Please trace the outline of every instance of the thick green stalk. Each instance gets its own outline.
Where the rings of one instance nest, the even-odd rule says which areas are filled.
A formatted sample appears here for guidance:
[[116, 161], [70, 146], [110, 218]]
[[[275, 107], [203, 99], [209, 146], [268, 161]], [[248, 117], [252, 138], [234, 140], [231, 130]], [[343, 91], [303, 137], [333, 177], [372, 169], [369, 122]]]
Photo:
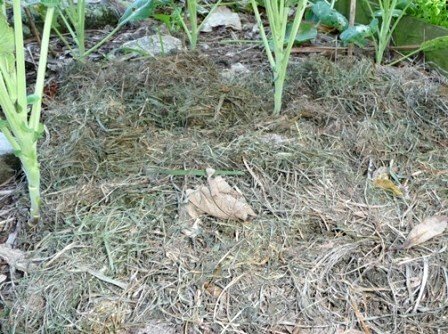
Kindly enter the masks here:
[[13, 1], [13, 17], [14, 23], [15, 45], [16, 47], [15, 52], [16, 56], [17, 90], [17, 98], [18, 112], [26, 115], [27, 111], [26, 112], [27, 103], [26, 99], [27, 95], [26, 86], [25, 58], [24, 50], [22, 21], [20, 1]]
[[81, 60], [84, 60], [85, 48], [85, 0], [78, 0], [77, 14], [78, 14], [76, 30], [77, 30], [78, 41], [78, 45], [79, 53]]
[[39, 97], [33, 104], [30, 118], [29, 125], [34, 131], [38, 131], [40, 118], [45, 77], [47, 61], [49, 46], [49, 42], [52, 22], [54, 14], [55, 9], [56, 8], [52, 7], [47, 8], [47, 9], [43, 32], [41, 45], [39, 62], [34, 94]]
[[191, 30], [190, 37], [191, 35], [190, 42], [190, 46], [192, 50], [195, 50], [197, 45], [199, 30], [198, 32], [197, 15], [197, 0], [187, 0], [187, 5], [189, 16]]
[[296, 7], [296, 11], [293, 24], [287, 45], [285, 46], [285, 42], [288, 16], [290, 9], [286, 4], [285, 0], [276, 1], [264, 0], [265, 7], [270, 29], [273, 52], [267, 36], [258, 10], [258, 7], [255, 0], [251, 0], [252, 5], [258, 24], [260, 28], [260, 32], [267, 56], [273, 73], [274, 81], [274, 114], [277, 115], [280, 113], [282, 105], [284, 86], [289, 58], [306, 6], [307, 0], [300, 0]]
[[32, 138], [30, 139], [35, 141], [31, 145], [21, 148], [20, 159], [22, 163], [22, 167], [25, 173], [27, 180], [31, 206], [30, 211], [32, 222], [34, 224], [38, 222], [40, 215], [40, 205], [41, 201], [40, 192], [40, 168], [37, 157], [37, 141]]

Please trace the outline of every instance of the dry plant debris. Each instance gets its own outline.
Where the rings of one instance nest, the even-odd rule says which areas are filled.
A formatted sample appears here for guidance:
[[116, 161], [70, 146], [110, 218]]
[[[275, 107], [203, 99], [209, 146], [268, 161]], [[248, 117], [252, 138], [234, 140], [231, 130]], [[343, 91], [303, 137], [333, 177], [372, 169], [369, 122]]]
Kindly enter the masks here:
[[[182, 212], [180, 212], [180, 217], [187, 217], [189, 222], [193, 222], [194, 229], [197, 230], [200, 220], [201, 215], [206, 214], [219, 219], [226, 220], [236, 220], [249, 221], [255, 218], [256, 214], [239, 191], [232, 188], [222, 176], [214, 177], [215, 169], [207, 168], [207, 181], [208, 185], [186, 190], [187, 204], [181, 207]], [[186, 230], [187, 235], [192, 235], [191, 231]]]
[[[264, 70], [256, 67], [241, 81], [223, 82], [220, 75], [223, 66], [204, 56], [189, 54], [157, 60], [76, 65], [60, 81], [60, 91], [43, 115], [48, 132], [40, 144], [45, 222], [38, 232], [24, 228], [16, 246], [42, 265], [11, 281], [8, 263], [0, 261], [5, 280], [1, 284], [0, 332], [35, 333], [143, 333], [150, 330], [161, 333], [357, 333], [448, 333], [447, 296], [446, 238], [440, 235], [421, 246], [390, 253], [389, 249], [403, 241], [418, 217], [448, 216], [446, 151], [448, 146], [448, 94], [440, 92], [445, 79], [414, 67], [391, 68], [374, 66], [370, 61], [339, 58], [335, 63], [323, 58], [297, 60], [291, 67], [285, 98], [285, 111], [279, 118], [272, 118], [271, 83]], [[179, 211], [183, 190], [202, 183], [202, 177], [184, 172], [205, 169], [209, 166], [226, 171], [246, 171], [236, 177], [223, 176], [234, 187], [239, 189], [258, 216], [248, 225], [201, 215], [201, 233], [195, 238], [185, 237]], [[0, 218], [6, 228], [18, 220], [25, 224], [28, 210], [24, 184], [19, 178], [12, 192], [0, 192]], [[409, 196], [395, 196], [374, 185], [368, 174], [370, 160], [378, 166], [397, 166], [392, 171], [408, 191]]]
[[27, 258], [25, 253], [19, 249], [13, 249], [10, 245], [6, 244], [0, 244], [0, 258], [6, 261], [10, 267], [12, 271], [18, 270], [23, 272], [27, 272], [34, 267]]
[[433, 216], [427, 218], [421, 223], [417, 225], [411, 230], [401, 248], [407, 249], [425, 242], [443, 233], [448, 225], [448, 216]]

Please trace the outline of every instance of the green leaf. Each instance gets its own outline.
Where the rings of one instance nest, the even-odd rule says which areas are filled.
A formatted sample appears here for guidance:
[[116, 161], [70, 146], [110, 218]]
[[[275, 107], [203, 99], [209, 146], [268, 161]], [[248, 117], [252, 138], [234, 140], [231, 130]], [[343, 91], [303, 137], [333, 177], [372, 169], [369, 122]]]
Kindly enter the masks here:
[[404, 10], [405, 9], [409, 6], [412, 6], [413, 4], [413, 0], [398, 0], [395, 8], [398, 9]]
[[157, 7], [162, 2], [159, 0], [137, 0], [128, 7], [123, 15], [119, 20], [119, 24], [124, 24], [130, 22], [136, 22], [140, 20], [146, 19], [152, 15]]
[[426, 51], [433, 51], [443, 49], [448, 49], [448, 36], [441, 36], [422, 43], [420, 47], [421, 50]]
[[317, 1], [311, 8], [312, 12], [323, 25], [335, 28], [342, 32], [344, 30], [349, 26], [347, 18], [337, 11], [330, 6], [327, 2], [323, 1]]
[[6, 18], [3, 14], [4, 13], [0, 13], [0, 57], [8, 55], [14, 54], [15, 48], [14, 32], [13, 30], [9, 25]]
[[[299, 29], [294, 42], [295, 45], [299, 45], [311, 40], [314, 40], [317, 36], [317, 29], [316, 29], [314, 24], [305, 22], [302, 22], [299, 27]], [[292, 27], [292, 24], [288, 24], [287, 27], [285, 40], [285, 44], [289, 43], [288, 42]]]
[[375, 18], [369, 25], [357, 25], [349, 28], [344, 31], [340, 34], [340, 38], [344, 45], [352, 43], [357, 45], [363, 48], [367, 43], [366, 38], [373, 36], [377, 29], [378, 23], [378, 19]]

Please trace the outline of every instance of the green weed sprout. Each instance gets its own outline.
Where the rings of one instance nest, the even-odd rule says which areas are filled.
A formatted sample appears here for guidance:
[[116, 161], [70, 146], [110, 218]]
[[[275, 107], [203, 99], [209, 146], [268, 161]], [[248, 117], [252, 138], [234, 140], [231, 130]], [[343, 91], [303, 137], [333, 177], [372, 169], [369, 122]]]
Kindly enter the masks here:
[[378, 65], [382, 63], [385, 51], [388, 46], [391, 39], [394, 31], [397, 25], [401, 19], [412, 2], [410, 1], [405, 5], [403, 9], [399, 9], [402, 5], [404, 1], [396, 0], [378, 0], [379, 7], [378, 11], [374, 12], [368, 0], [365, 1], [373, 17], [381, 17], [381, 23], [376, 29], [377, 35], [377, 39], [374, 39], [375, 49], [375, 61]]
[[[82, 60], [84, 60], [86, 50], [85, 43], [85, 18], [86, 0], [78, 0], [76, 4], [73, 0], [68, 0], [63, 3], [63, 6], [58, 6], [56, 10], [58, 16], [61, 17], [62, 21], [76, 45], [78, 49], [77, 53], [78, 53], [77, 57]], [[64, 36], [59, 30], [54, 23], [53, 29], [64, 44], [72, 51], [70, 44]]]
[[[264, 4], [271, 34], [271, 42], [268, 38], [257, 6], [256, 0], [251, 0], [251, 2], [256, 18], [258, 24], [260, 28], [260, 32], [274, 78], [274, 114], [278, 115], [281, 110], [284, 84], [286, 75], [287, 68], [292, 47], [296, 38], [303, 15], [307, 4], [307, 0], [290, 1], [288, 0], [264, 0]], [[291, 9], [291, 5], [296, 2], [297, 4], [295, 7], [295, 15], [288, 41], [285, 46], [285, 40], [287, 32], [288, 15]], [[272, 44], [273, 52], [271, 49]]]
[[197, 16], [198, 12], [198, 0], [187, 0], [187, 5], [188, 19], [182, 17], [180, 11], [178, 14], [178, 18], [183, 29], [187, 35], [190, 45], [190, 50], [196, 50], [199, 34], [204, 24], [212, 13], [213, 13], [220, 4], [221, 0], [217, 1], [213, 6], [209, 12], [200, 25], [198, 25], [198, 20]]
[[0, 14], [0, 106], [6, 119], [0, 118], [0, 129], [11, 144], [20, 160], [27, 179], [31, 206], [30, 213], [32, 222], [36, 223], [40, 216], [40, 171], [37, 153], [37, 142], [44, 130], [44, 126], [40, 121], [41, 107], [51, 26], [57, 0], [42, 0], [41, 3], [47, 6], [42, 38], [39, 62], [35, 87], [33, 95], [27, 95], [22, 18], [20, 0], [13, 0], [13, 15], [14, 29], [9, 26], [5, 15]]

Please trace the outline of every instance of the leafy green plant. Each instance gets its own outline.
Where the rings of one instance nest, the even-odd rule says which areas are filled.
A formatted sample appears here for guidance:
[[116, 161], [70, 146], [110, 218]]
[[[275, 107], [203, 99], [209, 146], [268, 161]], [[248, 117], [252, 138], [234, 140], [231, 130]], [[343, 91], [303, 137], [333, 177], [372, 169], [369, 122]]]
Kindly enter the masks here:
[[[164, 4], [164, 0], [138, 0], [131, 4], [120, 19], [118, 25], [107, 35], [93, 47], [86, 51], [85, 40], [85, 22], [86, 0], [78, 0], [75, 4], [74, 0], [63, 0], [57, 7], [57, 13], [61, 19], [77, 47], [76, 57], [82, 61], [84, 61], [87, 56], [98, 49], [106, 42], [126, 24], [136, 22], [140, 20], [145, 19], [153, 15], [156, 9], [159, 5]], [[52, 26], [54, 30], [67, 47], [71, 49], [70, 44], [60, 31], [56, 23]]]
[[48, 50], [51, 27], [56, 5], [58, 4], [58, 0], [44, 0], [40, 2], [47, 7], [42, 37], [41, 48], [36, 81], [33, 94], [27, 96], [27, 89], [21, 7], [20, 0], [12, 0], [14, 28], [10, 27], [5, 16], [0, 13], [0, 105], [6, 120], [0, 118], [0, 129], [11, 144], [20, 160], [27, 179], [31, 205], [30, 214], [33, 222], [38, 222], [40, 215], [40, 171], [37, 154], [37, 141], [43, 132], [44, 127], [40, 120], [41, 109]]
[[374, 36], [377, 30], [378, 26], [378, 18], [374, 18], [369, 25], [358, 25], [350, 27], [345, 30], [340, 34], [340, 38], [344, 45], [348, 45], [348, 44], [352, 43], [360, 47], [365, 47], [367, 43], [367, 38]]
[[203, 25], [220, 4], [222, 0], [217, 1], [210, 10], [204, 19], [203, 19], [201, 24], [198, 24], [198, 0], [186, 0], [187, 10], [188, 17], [183, 17], [180, 11], [177, 11], [178, 18], [180, 23], [188, 38], [191, 50], [195, 49], [197, 45], [199, 34]]
[[344, 31], [349, 25], [347, 18], [343, 15], [333, 8], [333, 6], [329, 4], [325, 1], [317, 1], [311, 8], [312, 13], [314, 14], [315, 20], [319, 21], [323, 25], [335, 28], [340, 31]]
[[403, 6], [403, 1], [397, 0], [378, 0], [379, 10], [373, 11], [372, 7], [368, 0], [366, 2], [373, 17], [377, 17], [381, 19], [381, 23], [376, 28], [376, 38], [374, 38], [375, 52], [375, 61], [377, 64], [381, 64], [384, 56], [384, 53], [390, 42], [393, 33], [397, 25], [405, 13], [407, 8], [410, 6], [411, 2], [409, 2]]
[[[264, 0], [264, 4], [265, 8], [271, 35], [271, 39], [267, 38], [267, 33], [262, 21], [258, 6], [255, 0], [251, 0], [252, 5], [260, 31], [261, 36], [274, 78], [274, 114], [278, 115], [281, 110], [283, 95], [283, 91], [287, 68], [292, 47], [295, 41], [303, 16], [307, 4], [307, 0], [290, 1], [288, 0]], [[287, 35], [288, 19], [288, 15], [293, 5], [295, 9], [295, 16], [289, 34], [288, 42], [285, 46], [285, 39]], [[273, 52], [271, 49], [272, 44]]]
[[448, 27], [448, 6], [446, 0], [413, 0], [413, 4], [410, 10], [410, 14], [416, 17], [421, 18], [425, 21], [432, 24], [440, 26]]
[[[76, 4], [73, 0], [67, 0], [62, 2], [56, 9], [56, 13], [62, 20], [65, 26], [77, 47], [77, 56], [82, 60], [86, 50], [85, 47], [85, 20], [86, 0], [78, 0]], [[69, 49], [71, 49], [71, 45], [66, 39], [60, 31], [56, 20], [54, 20], [53, 29], [59, 37]]]

